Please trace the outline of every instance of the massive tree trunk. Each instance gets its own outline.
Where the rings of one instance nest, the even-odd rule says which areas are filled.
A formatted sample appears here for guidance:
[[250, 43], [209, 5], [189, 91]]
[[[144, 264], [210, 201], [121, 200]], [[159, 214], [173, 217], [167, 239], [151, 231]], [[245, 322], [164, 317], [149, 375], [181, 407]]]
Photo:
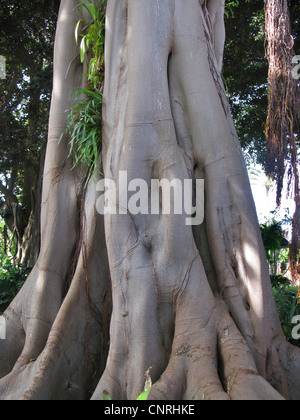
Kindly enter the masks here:
[[37, 263], [26, 284], [5, 314], [6, 340], [0, 340], [0, 395], [2, 399], [101, 399], [105, 390], [115, 399], [135, 399], [144, 388], [145, 372], [150, 368], [153, 385], [149, 399], [299, 399], [300, 352], [285, 341], [274, 302], [265, 255], [245, 164], [227, 104], [220, 72], [224, 33], [222, 4], [217, 0], [210, 0], [207, 8], [197, 0], [108, 0], [106, 34], [106, 70], [103, 118], [103, 161], [105, 177], [115, 181], [118, 193], [121, 187], [120, 172], [127, 172], [128, 180], [143, 179], [150, 188], [152, 179], [171, 180], [203, 179], [205, 183], [205, 222], [200, 226], [186, 226], [186, 214], [131, 214], [117, 201], [117, 214], [106, 214], [104, 218], [97, 212], [98, 193], [93, 178], [85, 189], [85, 176], [79, 171], [71, 171], [67, 137], [58, 146], [58, 141], [66, 126], [66, 111], [70, 106], [70, 96], [74, 89], [85, 84], [74, 38], [74, 31], [78, 18], [73, 0], [62, 0], [55, 44], [54, 85], [44, 177], [41, 224], [41, 252]]

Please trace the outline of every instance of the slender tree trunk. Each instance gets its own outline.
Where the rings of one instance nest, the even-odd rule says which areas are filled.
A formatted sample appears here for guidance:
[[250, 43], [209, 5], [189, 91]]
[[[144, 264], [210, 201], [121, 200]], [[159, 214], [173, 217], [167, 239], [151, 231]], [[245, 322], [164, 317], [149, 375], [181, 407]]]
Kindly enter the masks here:
[[[8, 340], [0, 341], [0, 393], [1, 399], [101, 399], [105, 390], [115, 399], [136, 399], [144, 387], [145, 373], [149, 368], [153, 383], [150, 399], [266, 399], [299, 398], [300, 351], [289, 345], [284, 338], [273, 298], [266, 259], [245, 164], [230, 114], [220, 74], [220, 54], [224, 34], [221, 2], [211, 0], [209, 11], [197, 0], [108, 0], [106, 35], [106, 70], [103, 118], [103, 156], [105, 177], [114, 180], [120, 192], [120, 171], [127, 171], [129, 181], [142, 178], [151, 189], [151, 180], [203, 179], [205, 183], [205, 222], [193, 229], [185, 224], [185, 215], [145, 215], [128, 213], [117, 201], [118, 214], [105, 216], [105, 226], [96, 209], [97, 193], [93, 179], [84, 190], [84, 176], [72, 170], [68, 157], [67, 138], [58, 145], [59, 138], [66, 126], [66, 111], [70, 106], [70, 96], [74, 89], [85, 84], [73, 34], [78, 19], [72, 0], [62, 0], [55, 44], [54, 82], [43, 190], [41, 225], [41, 252], [37, 263], [25, 286], [5, 314]], [[209, 28], [215, 28], [214, 43]]]

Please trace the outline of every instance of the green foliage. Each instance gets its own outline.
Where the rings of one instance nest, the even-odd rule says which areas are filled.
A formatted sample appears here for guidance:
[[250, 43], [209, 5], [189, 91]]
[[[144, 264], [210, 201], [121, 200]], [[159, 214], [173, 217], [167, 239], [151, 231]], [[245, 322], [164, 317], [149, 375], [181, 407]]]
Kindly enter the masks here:
[[[73, 157], [74, 168], [80, 164], [84, 166], [85, 164], [88, 168], [87, 180], [89, 180], [90, 176], [95, 172], [101, 151], [102, 146], [101, 127], [102, 92], [95, 89], [91, 90], [85, 89], [78, 89], [72, 94], [76, 99], [76, 104], [71, 110], [68, 116], [68, 131], [70, 135], [70, 150], [69, 157]], [[85, 96], [85, 98], [80, 100], [80, 96]]]
[[[78, 6], [84, 8], [89, 14], [92, 20], [89, 24], [82, 19], [78, 21], [75, 33], [77, 45], [79, 42], [79, 38], [82, 38], [80, 45], [80, 58], [82, 63], [87, 59], [89, 62], [88, 74], [85, 75], [89, 83], [87, 89], [78, 89], [73, 92], [72, 98], [76, 104], [70, 111], [67, 122], [67, 132], [70, 136], [70, 150], [69, 157], [73, 158], [73, 168], [79, 165], [88, 168], [87, 179], [87, 183], [93, 173], [98, 169], [97, 167], [102, 147], [101, 122], [102, 106], [102, 88], [104, 77], [104, 53], [105, 31], [105, 12], [104, 8], [105, 0], [100, 0], [98, 10], [91, 0], [89, 0], [89, 4], [80, 3]], [[80, 29], [83, 25], [82, 33], [80, 33]]]
[[103, 397], [103, 401], [110, 401], [112, 400], [110, 394], [109, 395], [108, 391], [104, 391], [103, 394], [102, 399]]
[[298, 287], [291, 284], [290, 280], [282, 276], [272, 276], [272, 281], [273, 291], [277, 307], [279, 312], [280, 320], [284, 334], [289, 341], [298, 346], [300, 346], [300, 344], [298, 341], [294, 341], [292, 337], [292, 331], [295, 326], [292, 322], [293, 317], [300, 315], [300, 306], [298, 296], [299, 291]]
[[225, 81], [236, 128], [243, 148], [255, 163], [261, 163], [264, 168], [265, 166], [266, 141], [264, 132], [266, 119], [266, 112], [268, 104], [268, 90], [267, 86], [268, 76], [268, 64], [265, 58], [264, 29], [264, 4], [261, 0], [241, 1], [227, 1], [231, 8], [230, 10], [227, 5], [226, 22], [226, 45], [224, 57], [224, 69], [223, 74]]
[[282, 275], [272, 275], [271, 278], [272, 287], [279, 289], [284, 287], [285, 288], [291, 286], [291, 281], [287, 278]]
[[[137, 401], [146, 401], [148, 398], [149, 394], [151, 390], [151, 387], [149, 387], [146, 391], [142, 392], [140, 396], [137, 399]], [[111, 401], [112, 399], [110, 395], [107, 391], [104, 391], [103, 394], [102, 399], [103, 397], [103, 401]]]
[[27, 267], [17, 266], [6, 266], [4, 267], [0, 267], [0, 308], [4, 308], [8, 306], [20, 290], [24, 284], [32, 268]]
[[[285, 238], [283, 227], [284, 221], [279, 222], [275, 220], [271, 220], [273, 221], [267, 223], [260, 226], [263, 241], [266, 253], [267, 259], [270, 264], [273, 274], [277, 274], [278, 267], [278, 263], [281, 263], [281, 272], [287, 271], [288, 267], [288, 261], [285, 257], [289, 255], [288, 247], [283, 253], [282, 249], [288, 246], [288, 242]], [[277, 251], [281, 251], [280, 253]]]
[[227, 18], [231, 15], [233, 18], [234, 16], [234, 9], [239, 6], [240, 2], [239, 0], [226, 0], [225, 7], [225, 14]]
[[16, 181], [16, 187], [23, 187], [22, 175], [26, 158], [39, 163], [40, 151], [47, 138], [47, 127], [52, 87], [53, 52], [54, 40], [59, 0], [52, 1], [36, 0], [25, 2], [21, 0], [11, 0], [6, 2], [1, 2], [0, 19], [0, 54], [6, 58], [6, 80], [0, 80], [0, 173], [2, 179], [9, 179], [12, 170], [18, 167], [19, 171]]
[[279, 256], [279, 261], [281, 264], [281, 271], [282, 273], [287, 271], [288, 270], [288, 266], [290, 261], [290, 250], [289, 248], [285, 248], [287, 249], [282, 250]]
[[[79, 41], [79, 37], [83, 37], [80, 44], [80, 56], [82, 64], [87, 56], [89, 60], [89, 68], [87, 76], [89, 81], [94, 89], [100, 89], [104, 76], [104, 55], [105, 33], [105, 21], [104, 0], [100, 0], [98, 10], [91, 0], [89, 0], [89, 4], [80, 3], [79, 6], [80, 6], [87, 10], [92, 20], [92, 23], [87, 23], [80, 19], [77, 25], [75, 34], [77, 44]], [[80, 27], [83, 23], [84, 29], [82, 34], [79, 34]], [[90, 52], [91, 57], [88, 56]]]
[[[265, 169], [266, 165], [266, 148], [265, 125], [267, 116], [268, 98], [268, 64], [265, 52], [265, 38], [264, 34], [265, 18], [264, 7], [266, 2], [259, 0], [226, 0], [226, 47], [224, 57], [224, 69], [223, 74], [225, 81], [236, 128], [243, 148], [255, 163], [260, 163]], [[295, 43], [294, 49], [296, 53], [300, 50], [299, 22], [300, 10], [300, 1], [289, 0], [292, 31]]]
[[[0, 14], [0, 54], [6, 58], [6, 78], [0, 81], [0, 235], [0, 266], [11, 264], [16, 256], [16, 251], [22, 240], [25, 229], [28, 224], [31, 212], [36, 206], [38, 184], [42, 182], [39, 174], [46, 144], [53, 74], [53, 52], [56, 24], [60, 0], [33, 0], [29, 2], [22, 0], [1, 1]], [[7, 226], [4, 231], [4, 220]]]
[[281, 245], [283, 240], [285, 239], [284, 237], [284, 233], [282, 227], [282, 223], [274, 220], [271, 223], [267, 224], [262, 224], [260, 228], [261, 228], [261, 230], [264, 246], [266, 250], [266, 251], [270, 251], [273, 252], [281, 249]]
[[139, 401], [146, 401], [148, 398], [149, 394], [151, 390], [151, 387], [150, 387], [140, 395], [137, 399]]

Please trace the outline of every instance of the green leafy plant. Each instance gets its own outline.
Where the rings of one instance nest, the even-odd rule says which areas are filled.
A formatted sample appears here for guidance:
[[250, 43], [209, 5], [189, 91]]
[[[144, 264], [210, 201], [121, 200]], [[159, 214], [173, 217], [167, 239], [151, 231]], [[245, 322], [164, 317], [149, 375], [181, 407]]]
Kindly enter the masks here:
[[230, 16], [234, 17], [234, 9], [238, 7], [240, 3], [239, 0], [226, 0], [225, 5], [225, 14], [227, 18]]
[[146, 391], [142, 392], [140, 396], [136, 399], [139, 401], [144, 401], [142, 400], [146, 401], [148, 398], [150, 391], [151, 391], [151, 387], [149, 387]]
[[[88, 13], [91, 19], [91, 22], [86, 22], [82, 19], [79, 20], [75, 32], [76, 41], [78, 45], [81, 37], [80, 48], [80, 58], [82, 63], [87, 59], [89, 62], [88, 74], [84, 75], [88, 78], [88, 87], [85, 89], [78, 89], [73, 92], [72, 99], [75, 103], [69, 112], [67, 120], [67, 128], [66, 132], [70, 137], [70, 147], [69, 158], [73, 158], [73, 169], [79, 165], [87, 169], [87, 176], [86, 185], [91, 176], [96, 170], [100, 171], [98, 164], [102, 148], [102, 138], [101, 129], [102, 121], [101, 117], [102, 111], [102, 88], [104, 77], [104, 52], [105, 30], [105, 9], [104, 11], [105, 0], [100, 0], [98, 8], [89, 0], [88, 5], [81, 3], [77, 6], [84, 8]], [[61, 136], [60, 141], [62, 140], [64, 133]]]
[[112, 399], [109, 393], [107, 392], [109, 391], [104, 391], [103, 394], [102, 399], [103, 397], [103, 401], [111, 401]]
[[31, 267], [15, 266], [6, 266], [0, 268], [0, 308], [5, 309], [9, 305], [20, 290], [24, 284], [32, 268]]
[[261, 230], [263, 241], [266, 251], [270, 251], [273, 252], [281, 249], [281, 244], [284, 239], [284, 234], [282, 226], [282, 223], [274, 220], [270, 223], [261, 225]]
[[[77, 44], [79, 43], [79, 39], [81, 36], [80, 51], [80, 57], [82, 64], [90, 53], [89, 62], [89, 67], [87, 77], [94, 89], [99, 89], [104, 77], [104, 55], [105, 33], [105, 14], [104, 7], [105, 1], [101, 0], [97, 9], [91, 0], [89, 1], [88, 5], [81, 3], [77, 7], [83, 7], [89, 14], [92, 20], [90, 23], [84, 22], [83, 19], [79, 20], [76, 28], [75, 35]], [[84, 27], [82, 33], [80, 33], [80, 28], [83, 24]]]
[[[80, 164], [88, 168], [87, 181], [89, 180], [91, 175], [97, 170], [97, 166], [102, 147], [101, 122], [102, 92], [95, 89], [93, 91], [86, 89], [78, 89], [72, 94], [76, 99], [76, 104], [71, 110], [68, 116], [68, 129], [70, 136], [70, 147], [69, 158], [73, 157], [73, 168]], [[80, 99], [83, 95], [84, 99]]]
[[283, 225], [283, 222], [279, 222], [273, 219], [270, 223], [263, 224], [260, 226], [262, 237], [266, 253], [267, 259], [270, 265], [273, 274], [277, 274], [277, 267], [279, 260], [279, 251], [286, 246], [288, 246], [288, 242], [285, 238], [285, 236], [282, 225]]
[[291, 285], [291, 281], [287, 278], [281, 275], [273, 275], [272, 274], [271, 279], [272, 286], [278, 289], [281, 287], [287, 287]]
[[282, 276], [277, 276], [281, 278], [275, 279], [273, 275], [272, 279], [273, 291], [276, 303], [279, 313], [281, 325], [284, 333], [288, 341], [295, 345], [300, 347], [300, 343], [299, 340], [293, 340], [292, 335], [292, 331], [295, 325], [292, 322], [294, 316], [300, 315], [300, 306], [298, 296], [298, 292], [299, 290], [297, 286], [292, 285], [290, 281]]

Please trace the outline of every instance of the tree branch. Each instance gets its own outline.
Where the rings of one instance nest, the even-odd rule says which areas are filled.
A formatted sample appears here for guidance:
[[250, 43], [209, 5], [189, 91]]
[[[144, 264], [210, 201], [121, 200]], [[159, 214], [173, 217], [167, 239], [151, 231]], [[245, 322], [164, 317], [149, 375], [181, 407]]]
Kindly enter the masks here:
[[17, 198], [13, 193], [13, 192], [8, 189], [8, 188], [4, 186], [1, 180], [0, 181], [0, 193], [1, 193], [6, 197], [4, 198], [12, 204], [20, 205], [19, 204], [19, 202]]

